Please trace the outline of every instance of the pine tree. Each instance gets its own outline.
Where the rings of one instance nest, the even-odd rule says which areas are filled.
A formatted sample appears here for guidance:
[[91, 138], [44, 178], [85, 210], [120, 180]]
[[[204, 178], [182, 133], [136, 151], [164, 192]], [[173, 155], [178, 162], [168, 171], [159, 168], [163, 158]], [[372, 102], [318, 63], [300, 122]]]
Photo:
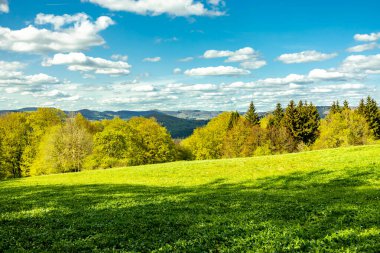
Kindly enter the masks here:
[[343, 110], [349, 110], [350, 108], [349, 109], [349, 104], [347, 100], [344, 100], [343, 105]]
[[364, 99], [361, 99], [359, 105], [357, 109], [358, 114], [359, 114], [363, 116], [365, 116], [366, 112], [366, 108], [365, 104]]
[[293, 100], [291, 100], [288, 105], [285, 111], [284, 118], [284, 125], [285, 127], [292, 135], [294, 138], [296, 135], [296, 121], [297, 115], [296, 108], [295, 104]]
[[338, 99], [337, 101], [333, 101], [332, 105], [331, 105], [329, 113], [331, 114], [340, 113], [342, 110], [339, 104], [339, 103]]
[[236, 111], [234, 112], [232, 112], [229, 120], [228, 129], [229, 130], [231, 129], [236, 125], [240, 118], [240, 114]]
[[376, 101], [369, 96], [368, 95], [367, 100], [365, 107], [366, 107], [366, 111], [365, 116], [369, 125], [371, 130], [372, 130], [374, 135], [376, 139], [379, 139], [380, 137], [380, 114], [378, 106]]
[[246, 120], [252, 124], [253, 125], [259, 125], [260, 123], [259, 115], [257, 113], [254, 105], [252, 101], [249, 106], [249, 108], [246, 114], [245, 115]]
[[282, 107], [280, 103], [277, 103], [276, 108], [273, 113], [274, 119], [274, 125], [278, 127], [281, 123], [281, 122], [284, 117], [284, 112]]

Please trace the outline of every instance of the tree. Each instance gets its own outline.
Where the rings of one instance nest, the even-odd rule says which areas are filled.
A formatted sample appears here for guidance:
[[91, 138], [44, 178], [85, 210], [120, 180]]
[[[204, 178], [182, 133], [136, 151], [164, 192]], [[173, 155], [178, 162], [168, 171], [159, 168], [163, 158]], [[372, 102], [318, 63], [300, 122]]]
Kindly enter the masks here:
[[317, 109], [312, 103], [308, 104], [307, 102], [303, 103], [301, 100], [296, 107], [293, 100], [291, 101], [286, 109], [284, 117], [284, 126], [294, 138], [297, 142], [301, 142], [307, 145], [313, 144], [318, 135], [318, 130], [320, 117]]
[[359, 105], [357, 109], [357, 111], [360, 115], [364, 116], [375, 138], [378, 139], [380, 138], [380, 112], [376, 101], [369, 96], [368, 96], [365, 103], [363, 99], [361, 100]]
[[151, 118], [149, 119], [141, 117], [136, 117], [129, 120], [128, 124], [135, 133], [136, 135], [134, 136], [137, 149], [130, 158], [131, 165], [150, 164], [157, 163], [170, 162], [175, 160], [177, 156], [175, 145], [167, 129], [163, 127], [157, 122], [155, 118]]
[[27, 144], [23, 153], [21, 164], [22, 170], [24, 171], [24, 175], [29, 176], [30, 174], [30, 169], [37, 154], [39, 145], [44, 135], [48, 132], [51, 127], [58, 125], [62, 125], [67, 117], [65, 113], [59, 109], [49, 108], [38, 108], [37, 111], [30, 113], [27, 117], [27, 121], [28, 129], [26, 138]]
[[22, 157], [24, 152], [27, 145], [27, 133], [28, 129], [27, 122], [27, 113], [9, 113], [0, 117], [0, 126], [1, 152], [0, 168], [2, 177], [21, 177], [25, 174], [22, 168]]
[[273, 113], [274, 119], [273, 117], [274, 122], [273, 122], [275, 126], [280, 126], [281, 122], [284, 117], [284, 112], [282, 107], [280, 103], [278, 103], [277, 102], [276, 107]]
[[232, 129], [237, 123], [238, 122], [240, 118], [240, 114], [236, 111], [234, 112], [232, 112], [230, 118], [228, 126], [228, 130]]
[[231, 113], [226, 112], [219, 115], [210, 121], [206, 126], [199, 128], [195, 129], [192, 135], [181, 142], [181, 145], [191, 151], [193, 158], [198, 160], [211, 159], [217, 159], [223, 157], [223, 143], [228, 131], [229, 120], [231, 116]]
[[119, 118], [115, 118], [108, 122], [103, 131], [97, 133], [94, 137], [94, 144], [93, 153], [86, 162], [86, 167], [90, 169], [101, 168], [110, 168], [118, 166], [128, 166], [130, 163], [129, 158], [134, 156], [136, 150], [137, 152], [137, 143], [135, 143], [134, 138], [136, 134], [131, 128], [126, 121], [122, 120]]
[[347, 100], [344, 100], [343, 105], [342, 111], [343, 110], [350, 110], [349, 104]]
[[[33, 174], [63, 173], [68, 172], [77, 172], [82, 170], [85, 160], [92, 152], [92, 136], [87, 130], [79, 125], [73, 118], [69, 118], [63, 126], [59, 125], [53, 128], [51, 132], [49, 132], [39, 149], [38, 159], [36, 159], [36, 163], [32, 165]], [[49, 168], [43, 169], [41, 165], [49, 165]]]
[[330, 108], [329, 113], [332, 114], [336, 113], [340, 113], [342, 110], [339, 104], [339, 103], [338, 99], [337, 101], [333, 101], [333, 102]]
[[343, 110], [342, 112], [333, 114], [329, 114], [326, 119], [322, 120], [320, 128], [320, 135], [316, 141], [313, 147], [316, 149], [329, 148], [335, 148], [343, 146], [356, 145], [363, 145], [368, 143], [371, 139], [371, 135], [370, 130], [368, 124], [363, 116], [358, 113], [351, 110]]
[[249, 108], [246, 114], [245, 115], [246, 120], [253, 125], [259, 125], [260, 123], [260, 121], [258, 113], [257, 113], [254, 105], [252, 101], [250, 102]]

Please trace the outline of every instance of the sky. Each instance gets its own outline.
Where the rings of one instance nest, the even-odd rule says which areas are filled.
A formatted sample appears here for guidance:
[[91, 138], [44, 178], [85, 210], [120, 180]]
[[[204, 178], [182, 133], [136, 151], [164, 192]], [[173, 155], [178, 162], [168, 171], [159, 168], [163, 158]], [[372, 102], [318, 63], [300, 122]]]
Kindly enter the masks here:
[[272, 110], [279, 101], [285, 106], [291, 100], [306, 100], [318, 105], [329, 105], [335, 100], [347, 100], [353, 106], [357, 105], [360, 99], [369, 95], [380, 102], [380, 0], [287, 0], [59, 0], [0, 0], [0, 109], [17, 109], [27, 107], [53, 107], [69, 110], [90, 109], [103, 111], [110, 110], [234, 110], [245, 111], [252, 100], [259, 111]]

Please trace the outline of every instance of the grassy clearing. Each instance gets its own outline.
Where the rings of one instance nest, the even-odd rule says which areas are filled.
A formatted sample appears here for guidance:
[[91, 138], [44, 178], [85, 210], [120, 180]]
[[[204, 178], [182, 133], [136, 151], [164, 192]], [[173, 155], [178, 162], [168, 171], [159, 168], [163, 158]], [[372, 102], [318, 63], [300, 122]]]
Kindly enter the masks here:
[[69, 252], [86, 251], [90, 252], [135, 251], [139, 252], [156, 251], [200, 252], [205, 251], [221, 252], [225, 251], [234, 252], [250, 251], [257, 252], [379, 252], [380, 245], [380, 145], [337, 149], [264, 157], [210, 161], [183, 162], [68, 174], [53, 175], [0, 182], [0, 251], [30, 251]]

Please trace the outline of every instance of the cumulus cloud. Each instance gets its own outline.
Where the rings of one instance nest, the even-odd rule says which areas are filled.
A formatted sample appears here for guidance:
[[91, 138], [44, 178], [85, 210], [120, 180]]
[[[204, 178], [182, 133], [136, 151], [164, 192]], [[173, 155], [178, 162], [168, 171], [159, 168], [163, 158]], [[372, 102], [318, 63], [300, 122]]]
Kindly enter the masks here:
[[250, 71], [230, 66], [219, 66], [217, 67], [205, 67], [190, 69], [185, 71], [184, 73], [189, 76], [230, 76], [245, 75], [250, 74]]
[[43, 66], [62, 65], [67, 65], [69, 70], [73, 71], [88, 72], [92, 72], [96, 74], [104, 74], [113, 76], [122, 75], [126, 75], [130, 73], [131, 66], [127, 62], [121, 61], [112, 61], [101, 58], [96, 58], [87, 56], [82, 53], [69, 53], [67, 54], [55, 54], [52, 58], [48, 58], [44, 60], [42, 64]]
[[161, 57], [147, 57], [149, 58], [144, 58], [143, 61], [146, 62], [160, 62], [161, 61]]
[[314, 69], [309, 72], [308, 76], [310, 79], [319, 80], [340, 80], [344, 80], [354, 77], [350, 74], [332, 70], [331, 71], [323, 69]]
[[60, 81], [55, 77], [50, 76], [42, 73], [31, 75], [25, 75], [21, 70], [26, 66], [22, 63], [18, 62], [12, 62], [0, 61], [0, 85], [33, 85], [52, 84], [56, 84]]
[[78, 13], [80, 14], [58, 16], [54, 15], [38, 14], [34, 22], [37, 25], [51, 25], [53, 29], [41, 28], [37, 28], [36, 26], [30, 25], [19, 30], [11, 30], [10, 28], [0, 27], [0, 49], [18, 52], [36, 53], [59, 52], [69, 52], [81, 50], [94, 46], [104, 45], [105, 41], [98, 33], [103, 30], [114, 24], [114, 21], [110, 18], [106, 16], [101, 16], [95, 21], [91, 21], [89, 16], [83, 13]]
[[253, 48], [249, 47], [245, 47], [235, 51], [223, 50], [208, 50], [203, 54], [203, 58], [207, 59], [218, 58], [228, 58], [224, 61], [227, 62], [239, 62], [241, 67], [246, 69], [250, 69], [252, 70], [260, 68], [266, 65], [266, 61], [262, 60], [259, 59], [259, 54]]
[[353, 55], [349, 56], [345, 59], [340, 67], [340, 70], [344, 72], [350, 73], [363, 74], [380, 74], [380, 54], [375, 54], [377, 55]]
[[7, 13], [9, 12], [9, 8], [8, 1], [6, 0], [0, 0], [0, 12]]
[[356, 34], [354, 35], [354, 39], [357, 41], [368, 42], [372, 42], [376, 41], [380, 39], [380, 32], [376, 33], [364, 34]]
[[373, 50], [379, 47], [380, 47], [378, 44], [374, 43], [366, 43], [368, 44], [364, 44], [351, 47], [346, 50], [349, 52], [354, 52], [354, 53], [358, 52], [362, 52], [370, 50]]
[[195, 59], [192, 57], [185, 57], [187, 58], [182, 58], [178, 60], [181, 62], [189, 62]]
[[302, 63], [313, 62], [328, 60], [337, 56], [337, 54], [335, 53], [328, 54], [319, 52], [314, 50], [309, 50], [311, 51], [305, 51], [297, 53], [283, 54], [276, 59], [286, 64]]
[[[90, 2], [96, 4], [113, 11], [123, 11], [130, 12], [142, 15], [146, 15], [155, 16], [159, 15], [166, 14], [173, 16], [182, 16], [186, 17], [191, 16], [221, 16], [225, 13], [221, 11], [214, 7], [209, 9], [202, 3], [200, 1], [188, 0], [81, 0], [84, 2]], [[213, 0], [213, 3], [216, 3], [216, 0]]]

